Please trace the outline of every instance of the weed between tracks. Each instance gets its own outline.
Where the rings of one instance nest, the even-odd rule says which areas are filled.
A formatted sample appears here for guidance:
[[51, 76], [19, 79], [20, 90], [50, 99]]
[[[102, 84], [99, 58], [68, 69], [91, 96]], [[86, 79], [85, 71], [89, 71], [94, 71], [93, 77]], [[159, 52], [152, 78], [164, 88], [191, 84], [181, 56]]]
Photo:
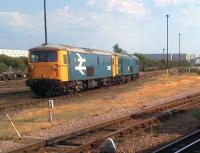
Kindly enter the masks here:
[[[106, 88], [100, 90], [92, 91], [88, 94], [83, 94], [80, 96], [76, 96], [63, 101], [59, 101], [60, 104], [55, 107], [53, 111], [54, 117], [54, 121], [51, 123], [48, 122], [48, 108], [28, 108], [28, 109], [15, 112], [10, 112], [11, 117], [19, 130], [22, 134], [26, 134], [43, 129], [49, 128], [56, 125], [66, 122], [73, 121], [79, 121], [84, 118], [90, 118], [93, 116], [98, 116], [102, 119], [102, 115], [109, 114], [111, 120], [114, 113], [116, 117], [133, 108], [138, 108], [150, 106], [155, 104], [156, 100], [162, 98], [167, 98], [179, 95], [183, 92], [185, 95], [185, 92], [189, 93], [192, 91], [200, 90], [200, 76], [189, 76], [185, 75], [179, 76], [169, 76], [164, 75], [148, 79], [142, 79], [132, 83]], [[6, 139], [16, 137], [16, 135], [11, 126], [4, 116], [0, 115], [0, 139]]]

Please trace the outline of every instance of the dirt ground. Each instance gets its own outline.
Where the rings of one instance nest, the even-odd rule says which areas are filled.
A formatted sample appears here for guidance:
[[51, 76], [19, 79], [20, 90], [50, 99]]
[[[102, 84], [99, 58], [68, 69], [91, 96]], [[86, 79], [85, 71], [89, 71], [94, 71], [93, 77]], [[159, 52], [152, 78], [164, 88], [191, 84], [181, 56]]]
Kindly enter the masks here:
[[[139, 109], [155, 105], [155, 101], [159, 100], [163, 101], [171, 97], [184, 96], [184, 95], [200, 91], [200, 76], [196, 75], [172, 75], [168, 76], [166, 75], [163, 75], [148, 79], [142, 79], [132, 83], [105, 88], [94, 90], [85, 94], [85, 93], [80, 94], [82, 95], [72, 97], [62, 102], [62, 105], [56, 106], [53, 110], [53, 123], [48, 122], [48, 108], [32, 108], [24, 110], [21, 110], [15, 113], [11, 112], [7, 112], [11, 117], [14, 123], [21, 134], [24, 135], [49, 128], [63, 123], [77, 121], [82, 119], [91, 118], [107, 114], [107, 115], [112, 117], [111, 113], [115, 112], [128, 109], [133, 108]], [[17, 137], [15, 132], [5, 116], [6, 115], [0, 114], [0, 140], [16, 139]]]

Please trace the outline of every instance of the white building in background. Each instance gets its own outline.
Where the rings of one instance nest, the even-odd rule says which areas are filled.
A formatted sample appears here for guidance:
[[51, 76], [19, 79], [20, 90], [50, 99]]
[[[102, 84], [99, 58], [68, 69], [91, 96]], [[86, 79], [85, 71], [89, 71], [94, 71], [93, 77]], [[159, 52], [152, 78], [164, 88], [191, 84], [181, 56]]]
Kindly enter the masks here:
[[[164, 60], [162, 59], [166, 60], [167, 59], [167, 55], [165, 54], [144, 54], [145, 57], [149, 59], [157, 61], [155, 60]], [[194, 54], [181, 53], [180, 56], [181, 61], [187, 61], [189, 62], [197, 56]], [[169, 61], [179, 61], [179, 54], [175, 53], [171, 54], [173, 53], [169, 53], [168, 56]]]
[[0, 55], [5, 55], [11, 57], [28, 57], [28, 51], [26, 50], [12, 50], [4, 49], [0, 49]]
[[197, 57], [193, 59], [191, 61], [192, 66], [193, 65], [200, 65], [200, 57]]

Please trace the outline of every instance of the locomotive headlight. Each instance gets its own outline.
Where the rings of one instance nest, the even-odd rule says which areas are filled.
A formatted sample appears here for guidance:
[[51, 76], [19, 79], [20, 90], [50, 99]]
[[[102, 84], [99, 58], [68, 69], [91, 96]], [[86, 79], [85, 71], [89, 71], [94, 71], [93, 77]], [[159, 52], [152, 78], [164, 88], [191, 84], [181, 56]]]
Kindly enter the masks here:
[[55, 63], [53, 66], [53, 70], [57, 70], [57, 65]]

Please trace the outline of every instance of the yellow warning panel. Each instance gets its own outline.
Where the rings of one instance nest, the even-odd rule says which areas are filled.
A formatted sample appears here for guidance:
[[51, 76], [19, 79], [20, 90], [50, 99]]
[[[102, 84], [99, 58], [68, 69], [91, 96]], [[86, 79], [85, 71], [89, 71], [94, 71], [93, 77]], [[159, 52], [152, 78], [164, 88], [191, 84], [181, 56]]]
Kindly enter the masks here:
[[67, 81], [69, 80], [68, 73], [69, 72], [68, 65], [68, 56], [67, 51], [58, 51], [59, 55], [58, 60], [58, 69], [59, 79], [62, 81]]
[[119, 61], [118, 55], [113, 55], [112, 58], [112, 69], [113, 77], [114, 77], [118, 75], [118, 59]]

